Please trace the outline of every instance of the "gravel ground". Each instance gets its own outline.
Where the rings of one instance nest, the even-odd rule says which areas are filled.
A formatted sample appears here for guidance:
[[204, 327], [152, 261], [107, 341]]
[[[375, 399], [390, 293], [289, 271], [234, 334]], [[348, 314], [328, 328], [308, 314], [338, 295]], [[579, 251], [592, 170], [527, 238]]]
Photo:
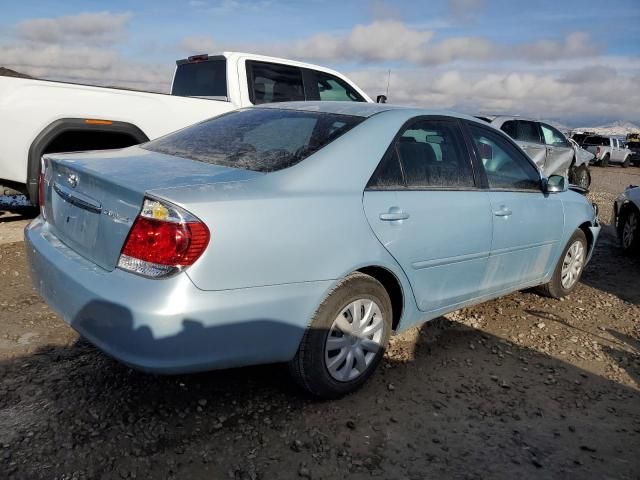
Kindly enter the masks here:
[[[159, 377], [136, 372], [110, 359], [83, 341], [46, 307], [30, 287], [21, 242], [1, 243], [6, 230], [27, 220], [5, 215], [0, 222], [0, 478], [189, 478], [198, 479], [363, 478], [408, 479], [439, 478], [521, 478], [640, 479], [640, 259], [621, 256], [611, 228], [606, 225], [594, 258], [576, 292], [562, 301], [546, 299], [526, 291], [453, 313], [394, 338], [381, 368], [360, 392], [335, 402], [315, 402], [303, 397], [289, 382], [281, 366], [266, 366], [175, 377]], [[590, 197], [600, 204], [603, 222], [609, 222], [613, 197], [629, 183], [640, 183], [640, 168], [593, 168], [594, 185]]]

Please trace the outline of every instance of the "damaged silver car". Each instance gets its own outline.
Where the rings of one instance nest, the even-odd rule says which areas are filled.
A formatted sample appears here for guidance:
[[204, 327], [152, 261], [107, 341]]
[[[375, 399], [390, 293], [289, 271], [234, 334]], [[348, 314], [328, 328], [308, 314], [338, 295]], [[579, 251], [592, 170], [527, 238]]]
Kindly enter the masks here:
[[477, 116], [508, 134], [536, 164], [546, 176], [561, 175], [567, 177], [570, 183], [587, 190], [592, 182], [588, 166], [589, 161], [559, 130], [546, 123], [515, 116]]

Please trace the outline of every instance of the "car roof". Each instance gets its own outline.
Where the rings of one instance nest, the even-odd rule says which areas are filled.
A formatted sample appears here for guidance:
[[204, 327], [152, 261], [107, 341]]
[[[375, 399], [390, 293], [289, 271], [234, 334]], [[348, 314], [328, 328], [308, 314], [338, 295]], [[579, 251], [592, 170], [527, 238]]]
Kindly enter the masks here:
[[448, 111], [382, 103], [353, 102], [345, 101], [300, 101], [296, 102], [284, 102], [259, 105], [253, 108], [269, 108], [319, 112], [358, 116], [367, 118], [380, 113], [390, 111], [402, 112], [408, 118], [425, 115], [447, 116], [451, 117], [471, 120], [478, 123], [484, 123], [474, 117], [454, 112]]

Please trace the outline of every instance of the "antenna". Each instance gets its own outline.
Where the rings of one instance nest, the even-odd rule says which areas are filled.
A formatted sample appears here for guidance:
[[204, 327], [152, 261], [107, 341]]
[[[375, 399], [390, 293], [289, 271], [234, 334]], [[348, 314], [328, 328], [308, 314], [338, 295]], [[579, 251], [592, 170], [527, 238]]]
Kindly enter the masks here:
[[386, 90], [386, 95], [388, 99], [389, 92], [390, 78], [391, 71], [389, 68], [388, 73], [388, 78]]

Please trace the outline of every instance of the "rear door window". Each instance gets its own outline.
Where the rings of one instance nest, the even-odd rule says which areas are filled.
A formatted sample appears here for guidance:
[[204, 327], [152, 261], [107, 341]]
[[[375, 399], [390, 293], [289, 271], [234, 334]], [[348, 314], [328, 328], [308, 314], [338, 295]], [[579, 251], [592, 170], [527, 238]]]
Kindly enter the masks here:
[[145, 149], [211, 164], [264, 172], [276, 171], [295, 165], [341, 136], [364, 120], [363, 117], [316, 112], [305, 112], [285, 109], [267, 108], [251, 108], [233, 112], [207, 120], [142, 145]]
[[518, 140], [537, 143], [542, 143], [538, 126], [537, 122], [521, 120], [518, 123]]
[[302, 72], [300, 68], [287, 65], [263, 62], [251, 61], [246, 61], [247, 71], [250, 94], [251, 101], [256, 105], [266, 103], [292, 101], [304, 101], [305, 97]]
[[459, 127], [455, 121], [434, 119], [420, 119], [406, 127], [388, 150], [368, 184], [369, 188], [380, 188], [387, 189], [397, 187], [415, 189], [428, 189], [435, 188], [460, 189], [476, 187], [470, 159]]

